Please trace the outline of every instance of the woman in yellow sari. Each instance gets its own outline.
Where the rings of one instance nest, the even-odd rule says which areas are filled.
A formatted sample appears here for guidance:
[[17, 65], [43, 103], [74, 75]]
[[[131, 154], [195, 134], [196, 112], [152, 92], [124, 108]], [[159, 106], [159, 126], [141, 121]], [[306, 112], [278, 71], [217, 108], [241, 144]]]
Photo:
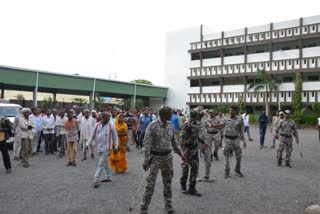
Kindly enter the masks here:
[[122, 114], [118, 114], [116, 120], [115, 125], [118, 135], [118, 140], [119, 144], [117, 153], [113, 148], [110, 154], [109, 159], [110, 167], [111, 169], [116, 171], [117, 172], [123, 172], [127, 170], [126, 148], [126, 146], [128, 129], [127, 125], [124, 121], [124, 118]]

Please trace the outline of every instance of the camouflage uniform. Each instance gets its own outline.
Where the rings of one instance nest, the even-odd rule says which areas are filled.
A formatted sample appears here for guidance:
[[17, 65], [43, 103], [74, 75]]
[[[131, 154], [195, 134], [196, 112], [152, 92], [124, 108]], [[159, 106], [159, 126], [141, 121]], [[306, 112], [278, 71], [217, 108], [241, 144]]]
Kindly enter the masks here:
[[286, 150], [286, 156], [285, 161], [287, 166], [290, 166], [290, 162], [291, 154], [293, 147], [293, 141], [292, 136], [295, 136], [297, 143], [299, 142], [297, 128], [295, 122], [291, 119], [282, 119], [277, 126], [274, 133], [279, 134], [279, 144], [278, 148], [277, 153], [278, 164], [281, 165], [282, 159], [282, 154], [285, 148]]
[[172, 125], [169, 121], [165, 125], [160, 119], [156, 119], [156, 120], [150, 123], [146, 131], [144, 142], [143, 142], [145, 150], [144, 153], [146, 160], [149, 160], [150, 164], [150, 169], [146, 179], [147, 183], [143, 197], [143, 200], [141, 204], [141, 213], [146, 213], [152, 197], [154, 190], [156, 180], [159, 169], [161, 172], [164, 188], [164, 197], [166, 208], [171, 207], [172, 192], [171, 191], [171, 183], [173, 175], [173, 166], [172, 162], [173, 158], [171, 152], [173, 149], [176, 153], [180, 154], [182, 153], [181, 149], [174, 135], [174, 129]]
[[209, 146], [207, 149], [204, 145], [205, 144], [199, 145], [200, 152], [204, 155], [205, 167], [205, 174], [204, 179], [209, 179], [210, 175], [211, 161], [212, 141], [213, 140], [209, 141], [210, 134], [207, 133], [207, 131], [209, 127], [209, 121], [210, 119], [208, 115], [206, 113], [202, 118], [200, 123], [198, 125], [199, 128], [205, 130], [205, 138], [204, 142], [206, 142], [210, 145]]
[[[213, 154], [217, 161], [218, 159], [219, 161], [218, 155], [218, 151], [221, 144], [222, 138], [222, 130], [218, 128], [214, 127], [209, 127], [207, 131], [208, 133], [208, 142], [211, 146], [211, 152], [213, 146], [214, 148]], [[215, 125], [222, 124], [223, 124], [223, 120], [219, 117], [217, 116], [215, 116], [209, 120], [210, 123]]]
[[223, 155], [224, 153], [226, 163], [225, 164], [225, 177], [228, 177], [230, 173], [230, 167], [229, 163], [230, 151], [234, 151], [236, 159], [235, 173], [236, 172], [242, 176], [242, 173], [240, 172], [241, 164], [242, 150], [240, 146], [240, 139], [241, 141], [242, 139], [245, 144], [244, 131], [244, 127], [243, 120], [241, 115], [236, 115], [235, 118], [227, 117], [225, 119], [224, 125], [225, 123], [223, 135], [224, 135], [224, 148]]
[[[204, 144], [206, 141], [206, 131], [205, 124], [199, 121], [193, 122], [189, 119], [183, 126], [180, 134], [181, 142], [181, 147], [185, 155], [187, 163], [182, 170], [182, 176], [180, 180], [181, 185], [183, 189], [186, 185], [189, 176], [189, 188], [188, 193], [199, 196], [195, 188], [196, 184], [196, 179], [198, 174], [199, 166], [199, 162], [198, 145], [199, 143]], [[189, 168], [190, 170], [190, 177], [189, 174]]]

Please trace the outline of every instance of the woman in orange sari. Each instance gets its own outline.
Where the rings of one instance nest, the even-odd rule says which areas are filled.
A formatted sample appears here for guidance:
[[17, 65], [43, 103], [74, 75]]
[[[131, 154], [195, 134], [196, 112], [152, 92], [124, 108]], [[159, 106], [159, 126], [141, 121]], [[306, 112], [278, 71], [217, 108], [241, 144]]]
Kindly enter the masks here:
[[118, 140], [119, 144], [117, 153], [113, 148], [110, 154], [109, 159], [110, 167], [111, 169], [121, 173], [127, 170], [126, 148], [126, 146], [128, 129], [127, 125], [124, 121], [124, 118], [122, 114], [118, 114], [116, 120], [115, 125], [118, 135]]

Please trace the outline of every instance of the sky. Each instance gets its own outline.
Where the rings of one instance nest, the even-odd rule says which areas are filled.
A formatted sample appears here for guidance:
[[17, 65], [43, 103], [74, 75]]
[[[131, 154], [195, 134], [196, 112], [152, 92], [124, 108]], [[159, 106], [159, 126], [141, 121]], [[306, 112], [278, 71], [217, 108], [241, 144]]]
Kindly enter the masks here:
[[147, 0], [120, 0], [116, 1], [102, 0], [20, 0], [0, 0], [0, 65], [25, 68], [67, 74], [73, 74], [125, 81], [140, 79], [150, 80], [154, 85], [167, 86], [164, 78], [166, 33], [192, 27], [200, 27], [201, 24], [215, 32], [225, 31], [283, 21], [316, 15], [320, 15], [320, 0], [270, 0], [266, 1], [258, 0], [226, 0], [222, 1], [206, 0], [163, 0], [159, 1]]

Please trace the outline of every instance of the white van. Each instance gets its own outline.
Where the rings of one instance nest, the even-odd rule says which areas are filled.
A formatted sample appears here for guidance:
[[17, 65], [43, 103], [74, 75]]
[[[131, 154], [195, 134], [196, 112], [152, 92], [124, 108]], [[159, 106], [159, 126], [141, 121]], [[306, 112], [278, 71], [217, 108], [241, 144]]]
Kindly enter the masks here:
[[[22, 107], [22, 106], [16, 104], [8, 103], [0, 103], [0, 115], [4, 116], [4, 117], [8, 118], [12, 125], [13, 125], [15, 117], [18, 115], [19, 115], [19, 109], [23, 108]], [[8, 143], [13, 145], [14, 140], [14, 136], [13, 135], [7, 140], [7, 144]], [[13, 133], [14, 133], [13, 129], [12, 132]]]

